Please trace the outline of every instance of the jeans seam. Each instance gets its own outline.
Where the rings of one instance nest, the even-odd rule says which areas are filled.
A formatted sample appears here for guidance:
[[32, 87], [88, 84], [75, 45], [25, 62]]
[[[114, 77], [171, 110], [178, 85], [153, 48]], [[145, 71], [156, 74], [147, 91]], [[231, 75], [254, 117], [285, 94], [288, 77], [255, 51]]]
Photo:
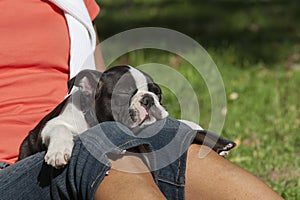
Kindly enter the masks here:
[[[181, 143], [181, 148], [180, 150], [181, 152], [180, 153], [182, 157], [185, 152], [183, 152], [184, 144], [185, 142], [189, 137], [193, 130], [189, 130], [191, 131], [188, 131]], [[180, 179], [179, 178], [180, 172], [181, 163], [182, 164], [181, 158], [180, 156], [179, 161], [177, 175], [176, 180]], [[176, 198], [179, 199], [179, 191], [180, 193], [178, 186], [176, 189]], [[184, 190], [185, 190], [185, 177], [186, 178], [184, 174], [184, 183], [183, 181], [182, 185], [184, 188]], [[187, 158], [186, 157], [185, 162], [187, 162]], [[186, 191], [184, 191], [183, 192], [183, 196], [185, 192]], [[186, 165], [185, 167], [185, 172], [186, 170]], [[190, 146], [190, 145], [191, 144], [187, 145]], [[189, 143], [191, 143], [190, 141]]]
[[[140, 139], [134, 139], [130, 140], [117, 146], [117, 147], [114, 148], [117, 149], [120, 151], [124, 150], [121, 148], [124, 147], [125, 145], [125, 147], [130, 143], [132, 143], [132, 145], [140, 145], [139, 142], [136, 142]], [[141, 144], [143, 144], [142, 142]]]
[[[177, 180], [179, 179], [180, 171], [181, 163], [181, 159], [180, 159], [183, 154], [184, 154], [183, 150], [184, 146], [184, 144], [189, 137], [189, 135], [192, 131], [193, 132], [193, 130], [191, 131], [188, 131], [187, 135], [186, 133], [181, 143], [180, 151], [180, 155], [181, 155], [179, 159], [179, 162], [177, 170], [176, 179]], [[190, 147], [190, 144], [189, 145]]]
[[[107, 167], [108, 168], [104, 167], [103, 167], [103, 168], [98, 174], [94, 180], [92, 182], [90, 186], [91, 190], [93, 188], [96, 182], [103, 174], [104, 173], [111, 168]], [[109, 163], [105, 163], [107, 164]], [[106, 166], [108, 165], [104, 165]]]
[[172, 185], [179, 186], [180, 187], [185, 186], [185, 185], [179, 182], [175, 181], [176, 182], [166, 179], [165, 178], [158, 175], [157, 174], [157, 179], [163, 182], [168, 183]]

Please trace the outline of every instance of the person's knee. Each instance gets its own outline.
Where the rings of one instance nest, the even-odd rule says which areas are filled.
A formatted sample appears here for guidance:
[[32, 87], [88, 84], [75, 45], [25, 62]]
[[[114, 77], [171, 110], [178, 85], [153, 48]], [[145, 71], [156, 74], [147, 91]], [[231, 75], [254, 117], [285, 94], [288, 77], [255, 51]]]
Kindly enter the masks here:
[[208, 158], [215, 158], [215, 157], [219, 158], [220, 156], [210, 148], [206, 146], [202, 145], [195, 144], [191, 144], [188, 149], [187, 157], [188, 161], [194, 162], [193, 161], [197, 160], [195, 159], [201, 159], [205, 160], [204, 158], [210, 157]]
[[165, 198], [156, 185], [153, 180], [151, 173], [139, 173], [135, 174], [131, 173], [123, 172], [112, 169], [110, 173], [103, 181], [98, 188], [95, 195], [95, 199], [122, 199], [126, 200], [127, 199], [133, 200], [137, 199], [142, 200], [152, 199], [156, 200], [165, 199]]

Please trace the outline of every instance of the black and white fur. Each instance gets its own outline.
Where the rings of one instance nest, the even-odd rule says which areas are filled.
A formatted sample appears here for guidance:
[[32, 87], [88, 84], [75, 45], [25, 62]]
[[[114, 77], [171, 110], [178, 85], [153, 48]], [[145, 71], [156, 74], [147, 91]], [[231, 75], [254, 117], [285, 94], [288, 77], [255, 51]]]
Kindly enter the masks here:
[[[106, 70], [103, 74], [99, 72], [91, 70], [85, 70], [80, 72], [76, 77], [69, 81], [69, 85], [70, 95], [50, 113], [42, 119], [38, 125], [30, 132], [21, 145], [20, 149], [19, 160], [40, 151], [47, 150], [45, 157], [46, 163], [54, 167], [59, 168], [67, 164], [71, 156], [73, 145], [73, 137], [83, 132], [92, 126], [105, 121], [118, 121], [133, 130], [142, 128], [168, 116], [168, 113], [161, 104], [161, 88], [154, 82], [150, 76], [130, 66], [117, 66]], [[210, 138], [206, 144], [215, 150], [221, 152], [227, 151], [234, 147], [235, 144], [220, 137], [204, 130], [199, 126], [193, 123], [184, 121], [189, 125], [199, 130], [195, 139], [196, 143], [205, 144], [204, 138]]]
[[83, 70], [74, 78], [68, 82], [69, 94], [57, 107], [42, 119], [34, 129], [30, 131], [28, 136], [24, 140], [21, 145], [18, 160], [21, 160], [29, 156], [38, 152], [47, 150], [45, 160], [48, 164], [58, 168], [66, 164], [70, 158], [73, 146], [73, 136], [74, 136], [86, 130], [91, 126], [88, 123], [94, 103], [95, 90], [102, 73], [92, 70]]
[[151, 77], [132, 67], [126, 66], [122, 66], [120, 67], [115, 67], [110, 70], [106, 71], [100, 79], [95, 100], [95, 107], [97, 118], [99, 122], [108, 121], [117, 121], [132, 129], [137, 128], [142, 128], [153, 123], [157, 120], [163, 119], [167, 117], [168, 113], [160, 103], [161, 97], [161, 88], [155, 83], [154, 83]]

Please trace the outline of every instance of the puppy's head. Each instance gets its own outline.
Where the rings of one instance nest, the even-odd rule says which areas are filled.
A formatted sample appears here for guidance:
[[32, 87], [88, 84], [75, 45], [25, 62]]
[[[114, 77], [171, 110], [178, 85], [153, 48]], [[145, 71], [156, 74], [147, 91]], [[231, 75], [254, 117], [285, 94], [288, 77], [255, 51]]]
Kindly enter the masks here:
[[130, 66], [118, 66], [109, 69], [103, 73], [100, 79], [96, 93], [95, 104], [97, 118], [99, 122], [106, 121], [118, 121], [130, 128], [142, 128], [168, 116], [168, 113], [160, 103], [161, 97], [161, 90], [159, 86], [155, 84], [150, 76]]
[[85, 118], [87, 123], [91, 126], [95, 126], [98, 122], [96, 118], [95, 111], [95, 94], [99, 79], [100, 79], [102, 73], [95, 70], [82, 70], [75, 76], [77, 77], [72, 78], [68, 83], [69, 94], [73, 93], [72, 94], [72, 101], [73, 105], [83, 112]]

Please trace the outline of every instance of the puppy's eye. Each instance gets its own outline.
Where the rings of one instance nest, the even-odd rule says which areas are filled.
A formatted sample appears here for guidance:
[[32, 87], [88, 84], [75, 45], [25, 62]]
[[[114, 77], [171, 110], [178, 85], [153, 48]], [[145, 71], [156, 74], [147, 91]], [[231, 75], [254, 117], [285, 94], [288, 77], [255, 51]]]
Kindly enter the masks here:
[[161, 100], [161, 90], [159, 86], [157, 84], [153, 83], [149, 83], [148, 86], [150, 92], [153, 92], [158, 98], [160, 102]]

